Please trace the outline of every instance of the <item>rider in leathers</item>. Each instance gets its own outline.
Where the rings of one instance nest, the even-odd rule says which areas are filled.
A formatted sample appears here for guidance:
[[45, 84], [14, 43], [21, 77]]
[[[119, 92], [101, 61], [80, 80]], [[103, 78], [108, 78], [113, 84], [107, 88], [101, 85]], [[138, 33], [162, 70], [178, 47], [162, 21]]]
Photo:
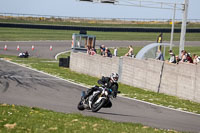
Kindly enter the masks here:
[[[102, 79], [98, 80], [98, 84], [102, 85], [103, 86], [104, 86], [109, 89], [112, 89], [111, 95], [112, 94], [114, 98], [116, 98], [118, 90], [118, 83], [117, 83], [119, 76], [117, 73], [112, 73], [110, 77], [104, 77], [103, 75]], [[84, 99], [85, 99], [91, 95], [92, 95], [94, 91], [100, 90], [101, 92], [101, 89], [97, 86], [92, 87], [90, 90], [89, 88], [85, 96], [84, 95]], [[111, 104], [110, 99], [105, 105], [104, 107], [110, 107], [112, 106], [112, 102]], [[93, 100], [92, 98], [90, 102], [94, 101]]]

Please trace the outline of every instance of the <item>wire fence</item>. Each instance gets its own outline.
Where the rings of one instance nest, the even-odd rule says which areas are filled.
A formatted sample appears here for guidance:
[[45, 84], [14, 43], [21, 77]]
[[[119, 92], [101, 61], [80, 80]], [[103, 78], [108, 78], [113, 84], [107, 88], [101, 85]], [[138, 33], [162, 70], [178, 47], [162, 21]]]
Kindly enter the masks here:
[[[52, 21], [50, 22], [56, 21], [67, 22], [71, 22], [80, 23], [78, 22], [85, 23], [93, 23], [106, 24], [104, 23], [111, 24], [125, 24], [142, 23], [169, 23], [173, 20], [169, 19], [153, 18], [109, 18], [91, 17], [80, 17], [64, 16], [46, 15], [31, 14], [27, 14], [9, 13], [0, 13], [0, 19], [8, 20], [9, 19], [13, 19], [31, 21]], [[191, 23], [200, 23], [200, 19], [188, 19], [187, 21]], [[175, 22], [180, 23], [182, 22], [182, 19], [176, 19]]]

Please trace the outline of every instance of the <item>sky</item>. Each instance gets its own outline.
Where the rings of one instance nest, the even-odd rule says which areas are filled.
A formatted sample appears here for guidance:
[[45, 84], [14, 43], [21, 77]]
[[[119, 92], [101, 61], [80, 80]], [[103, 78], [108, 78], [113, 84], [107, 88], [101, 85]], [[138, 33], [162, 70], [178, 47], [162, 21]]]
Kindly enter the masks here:
[[[80, 2], [77, 0], [0, 0], [0, 13], [10, 13], [29, 14], [48, 15], [59, 16], [80, 17], [86, 17], [107, 18], [135, 18], [156, 19], [172, 19], [173, 15], [173, 10], [162, 9], [146, 8], [142, 7], [126, 6], [108, 4], [96, 3], [84, 2]], [[189, 0], [189, 6], [188, 19], [200, 19], [200, 10], [199, 6], [200, 4], [200, 0]], [[180, 3], [184, 3], [184, 0], [148, 0], [151, 1], [161, 1], [174, 3], [176, 2]], [[176, 14], [176, 19], [182, 19], [182, 11], [177, 9]]]

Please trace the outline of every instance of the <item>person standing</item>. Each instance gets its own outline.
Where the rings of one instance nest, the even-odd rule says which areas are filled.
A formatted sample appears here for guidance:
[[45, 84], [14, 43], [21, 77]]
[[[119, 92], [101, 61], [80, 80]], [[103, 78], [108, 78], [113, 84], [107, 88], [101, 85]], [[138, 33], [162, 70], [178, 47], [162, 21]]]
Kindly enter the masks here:
[[162, 43], [163, 39], [163, 33], [160, 33], [158, 37], [157, 38], [157, 43]]
[[117, 56], [118, 54], [117, 48], [115, 46], [114, 51], [114, 56]]
[[158, 49], [157, 54], [157, 55], [156, 59], [159, 60], [164, 61], [164, 57], [160, 49]]
[[[158, 37], [157, 38], [157, 43], [162, 43], [163, 39], [163, 33], [160, 33]], [[158, 50], [161, 50], [161, 46], [162, 45], [158, 46]]]

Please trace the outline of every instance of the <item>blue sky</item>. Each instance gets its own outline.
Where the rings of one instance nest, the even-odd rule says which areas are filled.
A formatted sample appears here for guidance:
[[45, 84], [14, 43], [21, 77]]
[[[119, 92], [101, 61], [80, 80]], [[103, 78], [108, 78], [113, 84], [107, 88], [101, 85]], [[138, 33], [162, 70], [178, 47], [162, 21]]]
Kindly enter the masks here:
[[[50, 15], [61, 16], [82, 17], [89, 17], [110, 18], [150, 18], [167, 19], [171, 19], [173, 14], [173, 10], [147, 8], [135, 7], [123, 6], [107, 4], [101, 4], [84, 2], [80, 2], [76, 0], [0, 0], [0, 12], [3, 13], [14, 13], [31, 14]], [[200, 0], [190, 0], [189, 3], [189, 9], [188, 18], [191, 19], [200, 19], [200, 10], [199, 6], [200, 4]], [[155, 1], [176, 2], [182, 3], [185, 1], [183, 0], [152, 0], [150, 1]], [[177, 10], [176, 14], [176, 18], [181, 19], [182, 17], [182, 12]]]

